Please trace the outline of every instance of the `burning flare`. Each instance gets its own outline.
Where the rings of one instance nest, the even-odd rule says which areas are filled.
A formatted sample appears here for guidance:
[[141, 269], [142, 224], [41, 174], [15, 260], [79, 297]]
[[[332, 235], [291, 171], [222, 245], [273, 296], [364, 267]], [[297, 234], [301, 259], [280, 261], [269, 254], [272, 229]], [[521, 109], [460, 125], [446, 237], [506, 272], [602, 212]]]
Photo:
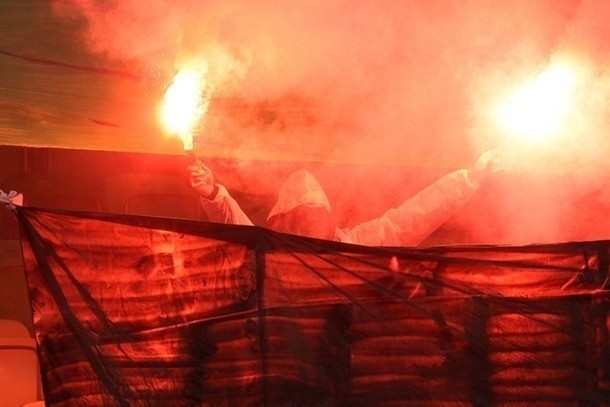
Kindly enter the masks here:
[[203, 74], [194, 70], [184, 69], [177, 73], [173, 79], [173, 83], [169, 86], [164, 96], [164, 100], [161, 109], [161, 119], [164, 126], [167, 131], [172, 134], [177, 134], [183, 142], [184, 150], [189, 151], [193, 150], [193, 134], [197, 126], [207, 109], [209, 102], [209, 98]]
[[535, 78], [515, 90], [499, 107], [496, 113], [501, 128], [511, 136], [530, 141], [541, 140], [554, 136], [561, 131], [565, 123], [572, 104], [572, 97], [576, 82], [575, 74], [569, 66], [561, 64], [555, 64], [550, 66]]

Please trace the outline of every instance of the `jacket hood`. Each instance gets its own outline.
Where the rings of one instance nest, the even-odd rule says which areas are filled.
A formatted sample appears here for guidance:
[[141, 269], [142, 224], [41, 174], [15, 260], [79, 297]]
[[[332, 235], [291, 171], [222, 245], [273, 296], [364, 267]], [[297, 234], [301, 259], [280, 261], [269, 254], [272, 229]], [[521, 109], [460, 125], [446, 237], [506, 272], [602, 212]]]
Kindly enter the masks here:
[[268, 215], [267, 219], [279, 214], [284, 214], [298, 206], [304, 206], [314, 208], [324, 208], [329, 212], [331, 211], [329, 201], [326, 194], [321, 186], [314, 176], [309, 172], [305, 170], [298, 170], [290, 175], [280, 189], [278, 196], [277, 202]]

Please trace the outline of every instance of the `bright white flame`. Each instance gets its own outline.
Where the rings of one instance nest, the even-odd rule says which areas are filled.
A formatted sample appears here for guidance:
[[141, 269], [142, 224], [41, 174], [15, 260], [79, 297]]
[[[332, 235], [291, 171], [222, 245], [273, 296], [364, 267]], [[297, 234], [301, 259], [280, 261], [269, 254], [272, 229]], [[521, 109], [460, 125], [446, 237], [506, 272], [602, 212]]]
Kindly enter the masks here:
[[560, 132], [565, 123], [567, 114], [570, 108], [572, 96], [576, 82], [574, 73], [568, 66], [557, 64], [549, 67], [533, 80], [525, 84], [516, 90], [497, 111], [500, 126], [512, 136], [527, 140], [542, 140], [554, 136]]
[[175, 76], [172, 83], [168, 88], [164, 96], [164, 100], [161, 110], [161, 119], [166, 129], [169, 133], [176, 134], [182, 139], [183, 145], [185, 150], [193, 150], [193, 130], [205, 112], [209, 101], [203, 94], [205, 90], [205, 85], [203, 75], [199, 72], [184, 69], [178, 72]]

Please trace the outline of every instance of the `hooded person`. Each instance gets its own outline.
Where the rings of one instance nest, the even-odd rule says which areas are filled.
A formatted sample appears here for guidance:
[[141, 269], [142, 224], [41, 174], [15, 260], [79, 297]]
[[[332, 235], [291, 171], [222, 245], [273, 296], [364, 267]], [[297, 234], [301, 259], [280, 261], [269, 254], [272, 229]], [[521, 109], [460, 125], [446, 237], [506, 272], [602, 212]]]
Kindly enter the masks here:
[[[313, 175], [304, 169], [291, 174], [280, 189], [277, 201], [267, 217], [267, 227], [278, 232], [369, 246], [414, 246], [420, 243], [465, 205], [478, 189], [481, 182], [489, 174], [497, 169], [497, 157], [492, 150], [481, 155], [471, 169], [461, 169], [446, 175], [405, 201], [400, 206], [388, 210], [379, 217], [362, 223], [350, 228], [339, 228], [335, 223], [328, 198], [322, 187]], [[200, 202], [210, 221], [222, 223], [249, 225], [253, 224], [224, 186], [215, 183], [212, 171], [199, 160], [188, 167], [191, 185], [201, 196]]]
[[330, 204], [325, 192], [315, 177], [309, 172], [305, 170], [299, 170], [290, 174], [279, 191], [277, 201], [271, 210], [267, 218], [267, 228], [280, 232], [337, 241], [335, 223], [332, 216]]

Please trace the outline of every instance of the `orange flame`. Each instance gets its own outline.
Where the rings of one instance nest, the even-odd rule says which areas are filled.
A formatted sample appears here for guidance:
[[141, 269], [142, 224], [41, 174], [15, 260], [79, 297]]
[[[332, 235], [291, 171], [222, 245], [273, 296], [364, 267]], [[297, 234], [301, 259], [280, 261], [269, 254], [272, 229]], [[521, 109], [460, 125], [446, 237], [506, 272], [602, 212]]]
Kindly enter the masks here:
[[193, 134], [197, 126], [207, 109], [209, 102], [209, 98], [203, 74], [197, 71], [188, 69], [183, 69], [176, 74], [173, 79], [173, 83], [169, 86], [164, 96], [164, 100], [161, 109], [161, 119], [166, 131], [172, 134], [177, 134], [181, 139], [183, 144], [184, 150], [189, 151], [193, 149]]
[[500, 105], [496, 113], [500, 126], [511, 136], [532, 141], [546, 139], [557, 135], [564, 127], [567, 116], [572, 107], [574, 89], [576, 80], [575, 73], [570, 66], [562, 64], [555, 64], [550, 66], [534, 79], [518, 88]]

